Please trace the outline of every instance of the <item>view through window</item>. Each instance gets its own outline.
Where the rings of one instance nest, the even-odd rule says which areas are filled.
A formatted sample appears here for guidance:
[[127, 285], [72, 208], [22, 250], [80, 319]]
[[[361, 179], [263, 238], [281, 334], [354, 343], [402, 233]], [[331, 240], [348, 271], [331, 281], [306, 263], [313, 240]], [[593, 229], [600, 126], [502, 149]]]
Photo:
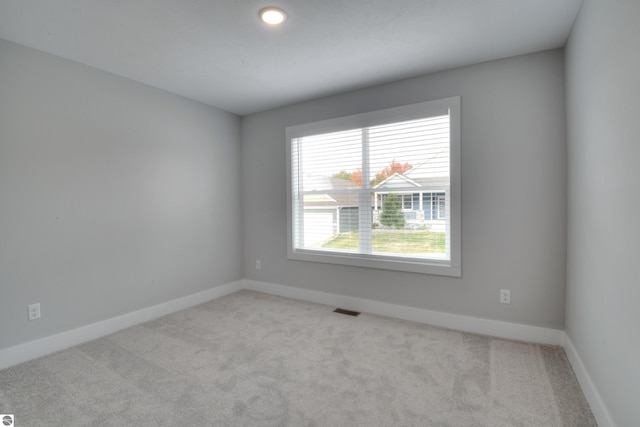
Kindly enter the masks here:
[[[290, 137], [291, 205], [291, 253], [299, 253], [362, 257], [366, 259], [402, 262], [433, 263], [444, 266], [451, 265], [452, 255], [451, 175], [452, 167], [451, 108], [426, 113], [424, 117], [402, 120], [402, 115], [393, 119], [384, 118], [383, 123], [328, 132], [302, 128], [302, 135]], [[348, 121], [339, 123], [341, 127], [348, 125]]]

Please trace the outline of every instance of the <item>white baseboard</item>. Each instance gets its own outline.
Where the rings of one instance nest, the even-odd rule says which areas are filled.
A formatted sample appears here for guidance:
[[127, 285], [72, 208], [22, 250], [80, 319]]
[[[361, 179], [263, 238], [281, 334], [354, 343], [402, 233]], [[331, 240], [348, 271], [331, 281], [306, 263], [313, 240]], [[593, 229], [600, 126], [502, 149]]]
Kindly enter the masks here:
[[0, 370], [9, 367], [107, 335], [122, 329], [224, 296], [242, 289], [248, 289], [348, 309], [424, 323], [447, 328], [510, 339], [554, 345], [564, 345], [565, 336], [563, 331], [434, 311], [364, 299], [251, 280], [240, 280], [130, 313], [29, 342], [5, 349], [0, 350]]
[[0, 351], [0, 370], [110, 334], [122, 329], [144, 322], [233, 293], [242, 289], [246, 289], [353, 310], [418, 322], [453, 329], [508, 339], [563, 346], [596, 420], [600, 427], [617, 427], [612, 418], [568, 335], [564, 331], [447, 313], [316, 291], [270, 283], [251, 280], [240, 280], [123, 315], [8, 348]]
[[564, 342], [563, 346], [568, 359], [572, 367], [589, 405], [599, 427], [616, 427], [616, 424], [602, 399], [578, 353], [569, 336], [565, 332]]
[[2, 369], [58, 351], [110, 334], [122, 329], [147, 321], [224, 296], [242, 289], [244, 281], [236, 281], [153, 306], [123, 315], [88, 325], [8, 348], [0, 351], [0, 369]]
[[552, 329], [472, 317], [404, 306], [376, 301], [309, 290], [287, 286], [245, 279], [243, 287], [251, 290], [338, 307], [346, 309], [408, 320], [458, 330], [509, 339], [553, 345], [562, 345], [564, 341], [564, 331]]

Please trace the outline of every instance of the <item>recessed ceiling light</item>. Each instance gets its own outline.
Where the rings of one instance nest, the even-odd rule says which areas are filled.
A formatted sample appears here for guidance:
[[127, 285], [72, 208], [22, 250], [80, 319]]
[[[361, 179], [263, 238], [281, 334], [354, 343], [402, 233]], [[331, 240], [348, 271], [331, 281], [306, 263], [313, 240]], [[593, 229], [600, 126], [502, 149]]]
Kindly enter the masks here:
[[260, 10], [259, 15], [262, 21], [268, 24], [272, 25], [276, 25], [280, 24], [285, 21], [286, 15], [283, 10], [275, 7], [268, 7]]

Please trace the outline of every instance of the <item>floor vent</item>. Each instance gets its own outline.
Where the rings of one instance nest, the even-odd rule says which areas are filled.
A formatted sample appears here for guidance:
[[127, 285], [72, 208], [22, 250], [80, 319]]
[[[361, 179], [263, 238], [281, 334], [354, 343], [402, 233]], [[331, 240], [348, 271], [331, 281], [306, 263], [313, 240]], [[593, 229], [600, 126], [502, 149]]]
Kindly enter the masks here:
[[360, 312], [347, 310], [345, 309], [338, 308], [333, 311], [336, 313], [352, 316], [356, 317], [357, 316], [361, 314]]

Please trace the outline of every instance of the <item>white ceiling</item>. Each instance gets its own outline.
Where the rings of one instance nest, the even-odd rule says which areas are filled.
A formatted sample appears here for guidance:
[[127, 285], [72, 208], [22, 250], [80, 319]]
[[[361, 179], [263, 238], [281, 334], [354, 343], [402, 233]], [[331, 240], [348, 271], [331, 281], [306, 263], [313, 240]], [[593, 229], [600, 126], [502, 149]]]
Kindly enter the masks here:
[[[1, 0], [0, 5], [0, 38], [38, 49], [190, 98], [241, 115], [301, 101], [470, 64], [563, 46], [583, 0], [189, 0]], [[256, 13], [264, 6], [279, 6], [287, 12], [288, 18], [284, 25], [275, 29], [260, 22]]]

